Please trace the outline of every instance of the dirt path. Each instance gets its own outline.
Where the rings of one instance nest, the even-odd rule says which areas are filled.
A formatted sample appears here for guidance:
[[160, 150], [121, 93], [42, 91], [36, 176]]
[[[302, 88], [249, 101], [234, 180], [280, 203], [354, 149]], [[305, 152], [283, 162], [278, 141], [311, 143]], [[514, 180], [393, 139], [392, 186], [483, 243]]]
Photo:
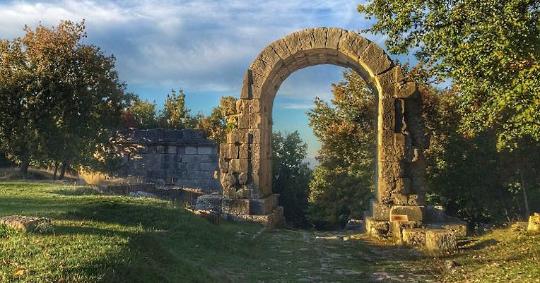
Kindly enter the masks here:
[[414, 250], [381, 244], [368, 239], [364, 235], [339, 232], [327, 232], [296, 230], [276, 230], [267, 232], [263, 239], [272, 243], [271, 253], [267, 263], [262, 263], [266, 268], [266, 273], [261, 281], [265, 282], [269, 281], [322, 282], [435, 282], [435, 277], [432, 271], [418, 263], [424, 257]]

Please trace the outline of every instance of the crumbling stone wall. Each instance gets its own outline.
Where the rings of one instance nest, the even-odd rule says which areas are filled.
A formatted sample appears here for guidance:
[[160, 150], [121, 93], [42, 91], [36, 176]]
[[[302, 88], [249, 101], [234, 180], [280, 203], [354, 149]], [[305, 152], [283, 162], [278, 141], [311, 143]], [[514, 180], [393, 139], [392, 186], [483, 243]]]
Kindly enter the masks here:
[[415, 83], [406, 80], [400, 67], [395, 65], [382, 49], [372, 42], [353, 32], [336, 28], [314, 28], [295, 32], [270, 44], [258, 55], [245, 74], [240, 98], [237, 103], [236, 128], [227, 137], [227, 142], [221, 145], [219, 164], [224, 197], [223, 212], [232, 215], [265, 216], [256, 219], [269, 222], [277, 221], [279, 210], [276, 196], [271, 193], [271, 141], [273, 100], [280, 85], [290, 74], [299, 69], [320, 64], [331, 64], [351, 68], [361, 75], [378, 96], [377, 198], [372, 203], [370, 214], [372, 218], [387, 222], [390, 217], [390, 211], [393, 206], [422, 206], [424, 202], [424, 175], [425, 169], [423, 153], [425, 142], [420, 113], [421, 103]]
[[190, 129], [178, 130], [151, 129], [149, 130], [133, 130], [127, 136], [130, 143], [138, 145], [139, 149], [135, 154], [124, 156], [124, 164], [120, 173], [121, 176], [138, 178], [142, 181], [188, 188], [200, 189], [207, 192], [220, 191], [219, 181], [213, 177], [218, 168], [218, 151], [215, 143], [205, 138], [202, 132]]

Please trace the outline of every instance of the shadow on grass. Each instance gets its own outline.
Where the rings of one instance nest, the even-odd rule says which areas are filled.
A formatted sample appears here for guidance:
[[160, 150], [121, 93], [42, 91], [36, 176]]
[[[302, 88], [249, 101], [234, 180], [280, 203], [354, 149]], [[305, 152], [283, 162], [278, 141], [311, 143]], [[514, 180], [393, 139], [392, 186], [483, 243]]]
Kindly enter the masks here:
[[75, 188], [70, 188], [62, 189], [51, 191], [52, 194], [60, 195], [65, 196], [82, 196], [97, 195], [101, 195], [101, 193], [95, 189], [94, 189], [90, 187], [79, 187]]
[[477, 241], [462, 248], [464, 250], [481, 250], [491, 246], [495, 245], [499, 243], [500, 242], [494, 239], [486, 239], [488, 240], [483, 240]]

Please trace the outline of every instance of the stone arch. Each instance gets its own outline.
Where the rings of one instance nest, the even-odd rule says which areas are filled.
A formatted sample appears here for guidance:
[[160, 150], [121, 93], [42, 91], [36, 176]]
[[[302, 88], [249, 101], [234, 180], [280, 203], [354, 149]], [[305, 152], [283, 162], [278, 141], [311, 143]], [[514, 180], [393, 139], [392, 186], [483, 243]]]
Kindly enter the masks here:
[[423, 152], [425, 141], [420, 111], [421, 103], [416, 84], [406, 80], [400, 67], [395, 64], [380, 47], [357, 33], [337, 28], [311, 28], [292, 33], [268, 45], [254, 60], [245, 74], [240, 98], [237, 103], [236, 128], [227, 135], [227, 140], [220, 148], [220, 176], [223, 189], [223, 213], [233, 218], [252, 220], [273, 224], [281, 219], [282, 212], [271, 189], [271, 140], [273, 100], [280, 85], [294, 71], [310, 66], [321, 64], [331, 64], [350, 68], [358, 72], [367, 83], [378, 95], [377, 190], [377, 197], [371, 204], [369, 215], [372, 219], [379, 221], [389, 221], [391, 208], [395, 206], [408, 206], [413, 209], [424, 204], [424, 170]]

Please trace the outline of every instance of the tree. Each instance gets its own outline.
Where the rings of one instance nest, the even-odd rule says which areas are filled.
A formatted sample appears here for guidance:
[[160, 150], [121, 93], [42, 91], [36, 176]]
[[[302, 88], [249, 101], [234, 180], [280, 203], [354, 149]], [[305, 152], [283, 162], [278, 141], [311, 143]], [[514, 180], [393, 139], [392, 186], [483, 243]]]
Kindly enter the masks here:
[[368, 30], [388, 36], [386, 43], [391, 52], [396, 53], [414, 52], [420, 62], [419, 69], [425, 70], [428, 78], [451, 82], [460, 95], [455, 98], [459, 100], [458, 108], [462, 117], [461, 131], [470, 136], [474, 136], [486, 131], [495, 131], [498, 149], [517, 149], [520, 143], [540, 142], [540, 64], [538, 60], [540, 53], [540, 2], [533, 0], [433, 1], [373, 0], [367, 4], [359, 6], [359, 11], [370, 17], [375, 17], [378, 21]]
[[104, 142], [119, 123], [121, 111], [125, 106], [125, 85], [119, 81], [115, 66], [115, 57], [105, 55], [98, 47], [84, 44], [80, 41], [86, 36], [84, 22], [77, 24], [64, 20], [56, 27], [49, 28], [39, 25], [33, 30], [27, 27], [25, 36], [9, 41], [4, 39], [0, 44], [1, 61], [0, 68], [0, 101], [1, 107], [0, 137], [3, 149], [11, 159], [20, 162], [22, 171], [26, 171], [30, 160], [41, 162], [51, 160], [56, 163], [62, 163], [62, 175], [70, 164], [84, 164], [91, 156], [87, 152], [93, 152], [98, 144]]
[[158, 121], [156, 107], [156, 103], [141, 99], [136, 96], [134, 96], [128, 108], [124, 112], [122, 118], [124, 127], [129, 128], [134, 128], [145, 129], [156, 128], [158, 125]]
[[280, 132], [274, 132], [272, 136], [272, 188], [273, 192], [279, 194], [279, 204], [284, 207], [284, 214], [287, 221], [295, 226], [303, 226], [307, 225], [305, 216], [307, 208], [308, 186], [310, 178], [311, 172], [305, 160], [307, 153], [307, 144], [302, 141], [298, 132], [296, 131], [289, 134], [283, 134]]
[[310, 124], [316, 137], [320, 140], [322, 145], [317, 158], [320, 163], [315, 169], [310, 184], [310, 209], [309, 218], [320, 228], [333, 228], [345, 223], [349, 216], [358, 217], [367, 207], [367, 200], [371, 197], [371, 193], [374, 189], [376, 138], [376, 97], [367, 87], [363, 79], [356, 73], [348, 70], [344, 75], [344, 80], [333, 85], [333, 93], [332, 106], [318, 98], [315, 101], [315, 108], [308, 113]]
[[[496, 147], [497, 139], [495, 131], [486, 131], [473, 137], [466, 136], [458, 131], [461, 120], [457, 96], [459, 93], [451, 90], [439, 91], [433, 88], [424, 88], [422, 92], [423, 108], [427, 130], [431, 136], [430, 147], [426, 150], [427, 174], [429, 185], [428, 202], [445, 206], [448, 214], [462, 218], [472, 223], [499, 222], [517, 218], [521, 215], [528, 216], [527, 207], [535, 202], [530, 202], [528, 195], [535, 199], [540, 195], [540, 185], [537, 172], [540, 167], [540, 146], [536, 144], [523, 145], [512, 152], [498, 152]], [[528, 169], [523, 171], [524, 163]]]
[[177, 92], [173, 89], [167, 96], [164, 105], [163, 109], [159, 116], [160, 126], [164, 128], [177, 129], [192, 128], [196, 127], [197, 119], [191, 116], [190, 110], [186, 107], [185, 95], [182, 89]]
[[217, 107], [213, 108], [210, 116], [200, 118], [197, 127], [205, 132], [206, 136], [210, 139], [214, 141], [218, 144], [226, 142], [226, 133], [234, 127], [233, 115], [237, 114], [236, 107], [236, 103], [237, 99], [231, 96], [221, 97], [220, 103]]

